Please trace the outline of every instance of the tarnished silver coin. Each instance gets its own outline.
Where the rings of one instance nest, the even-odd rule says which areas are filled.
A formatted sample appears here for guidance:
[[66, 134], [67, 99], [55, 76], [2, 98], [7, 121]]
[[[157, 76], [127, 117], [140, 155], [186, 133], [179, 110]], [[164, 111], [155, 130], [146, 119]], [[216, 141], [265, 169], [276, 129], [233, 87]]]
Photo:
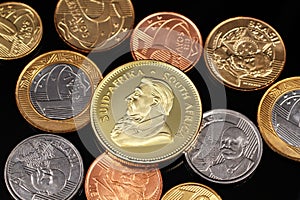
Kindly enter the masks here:
[[249, 177], [259, 164], [262, 156], [263, 146], [261, 135], [255, 124], [248, 118], [239, 112], [227, 109], [215, 109], [205, 112], [203, 115], [203, 119], [199, 133], [195, 141], [185, 154], [186, 159], [191, 168], [202, 177], [212, 182], [223, 184], [237, 183]]
[[48, 199], [55, 200], [69, 200], [75, 195], [83, 183], [84, 171], [82, 158], [80, 154], [73, 144], [61, 136], [49, 134], [38, 134], [28, 138], [19, 143], [12, 151], [8, 157], [5, 166], [4, 176], [6, 185], [13, 198], [19, 200], [44, 200]]

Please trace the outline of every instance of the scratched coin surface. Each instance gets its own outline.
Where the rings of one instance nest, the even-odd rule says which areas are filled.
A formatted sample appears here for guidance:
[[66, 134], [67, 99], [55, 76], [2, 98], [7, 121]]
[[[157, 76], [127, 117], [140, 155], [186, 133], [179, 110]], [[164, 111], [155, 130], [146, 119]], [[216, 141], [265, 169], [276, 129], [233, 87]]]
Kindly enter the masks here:
[[133, 200], [160, 200], [163, 184], [161, 172], [158, 168], [154, 169], [149, 169], [137, 168], [130, 166], [118, 161], [119, 160], [115, 158], [106, 153], [101, 153], [90, 166], [87, 172], [85, 180], [85, 193], [88, 200], [103, 199]]
[[4, 2], [0, 4], [0, 59], [8, 60], [17, 59], [25, 56], [31, 53], [39, 44], [42, 38], [43, 28], [41, 19], [38, 13], [31, 7], [29, 5], [18, 2]]
[[214, 190], [206, 185], [194, 182], [185, 182], [187, 183], [182, 183], [178, 185], [177, 185], [170, 189], [162, 196], [161, 200], [175, 200], [173, 199], [180, 200], [222, 200], [221, 196]]
[[74, 145], [63, 137], [57, 135], [47, 134], [38, 134], [25, 139], [21, 142], [13, 149], [8, 157], [5, 165], [4, 176], [6, 185], [12, 197], [17, 200], [29, 200], [36, 199], [43, 200], [47, 199], [56, 200], [69, 200], [76, 194], [83, 183], [84, 171], [82, 157]]
[[296, 161], [300, 161], [300, 102], [300, 77], [291, 77], [279, 81], [275, 83], [266, 91], [261, 100], [258, 109], [258, 115], [257, 117], [259, 129], [261, 130], [262, 136], [265, 141], [272, 150], [285, 157]]
[[56, 133], [60, 133], [76, 131], [90, 122], [89, 108], [93, 93], [97, 85], [102, 79], [102, 75], [98, 67], [93, 61], [81, 54], [72, 51], [62, 50], [55, 50], [40, 55], [26, 65], [19, 76], [16, 86], [15, 96], [19, 111], [28, 122], [35, 127], [44, 131]]
[[135, 60], [150, 59], [166, 62], [175, 66], [185, 72], [189, 70], [195, 66], [201, 57], [203, 47], [202, 44], [202, 36], [197, 26], [188, 18], [180, 13], [170, 12], [158, 12], [150, 15], [141, 20], [135, 27], [131, 35], [130, 46], [132, 55]]
[[71, 47], [84, 52], [96, 51], [95, 52], [108, 50], [122, 43], [130, 34], [134, 23], [135, 15], [133, 6], [130, 0], [110, 1], [102, 0], [98, 1], [90, 0], [59, 0], [55, 10], [54, 19], [55, 27], [60, 37]]
[[203, 118], [200, 131], [197, 138], [194, 143], [185, 154], [186, 159], [191, 168], [202, 177], [210, 181], [222, 184], [226, 184], [235, 183], [244, 180], [252, 174], [252, 173], [257, 167], [262, 157], [263, 147], [262, 139], [259, 130], [253, 122], [244, 115], [236, 111], [225, 109], [215, 109], [203, 113]]
[[204, 58], [207, 66], [214, 77], [223, 84], [231, 88], [244, 91], [249, 91], [258, 90], [266, 87], [273, 83], [277, 79], [284, 67], [286, 60], [286, 50], [282, 38], [276, 30], [264, 21], [255, 18], [247, 17], [234, 17], [226, 20], [217, 25], [210, 33], [207, 38], [204, 47]]
[[159, 61], [151, 60], [139, 60], [126, 63], [116, 68], [107, 74], [99, 84], [95, 91], [91, 104], [91, 123], [94, 131], [101, 144], [112, 154], [124, 160], [136, 163], [149, 164], [166, 164], [168, 161], [176, 159], [192, 143], [196, 136], [201, 123], [202, 115], [202, 106], [200, 96], [194, 84], [185, 73], [170, 64]]

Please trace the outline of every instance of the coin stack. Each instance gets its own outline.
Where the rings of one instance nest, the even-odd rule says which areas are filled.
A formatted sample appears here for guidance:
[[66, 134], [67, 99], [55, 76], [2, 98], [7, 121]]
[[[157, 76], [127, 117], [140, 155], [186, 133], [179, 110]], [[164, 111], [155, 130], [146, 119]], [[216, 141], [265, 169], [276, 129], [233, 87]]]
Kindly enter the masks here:
[[[298, 100], [300, 87], [299, 77], [292, 77], [276, 82], [284, 68], [286, 60], [286, 51], [282, 38], [272, 26], [257, 18], [240, 16], [227, 19], [221, 22], [212, 29], [204, 43], [198, 25], [186, 15], [174, 11], [154, 12], [136, 22], [135, 4], [129, 0], [112, 1], [85, 1], [59, 0], [54, 8], [53, 26], [59, 39], [66, 45], [66, 49], [57, 49], [38, 54], [25, 65], [18, 77], [15, 88], [15, 97], [18, 110], [25, 120], [35, 131], [13, 148], [7, 158], [4, 169], [5, 182], [9, 193], [15, 199], [73, 199], [83, 194], [85, 199], [151, 199], [155, 200], [192, 199], [222, 200], [222, 195], [218, 191], [219, 186], [239, 184], [250, 178], [262, 160], [264, 140], [272, 150], [289, 159], [299, 161], [300, 144], [298, 132], [300, 121]], [[6, 2], [0, 4], [0, 59], [10, 62], [32, 55], [42, 40], [44, 26], [38, 13], [29, 5], [18, 2]], [[267, 90], [261, 98], [257, 114], [257, 124], [241, 112], [230, 108], [216, 108], [204, 102], [204, 90], [200, 82], [206, 79], [198, 68], [202, 55], [210, 77], [225, 91], [230, 90], [245, 93]], [[172, 165], [182, 161], [195, 179], [190, 181], [177, 183], [164, 188], [165, 181], [163, 172], [172, 171]], [[118, 58], [111, 52], [125, 43], [131, 58], [127, 61], [122, 60], [101, 69], [99, 60], [94, 57], [108, 52]], [[76, 145], [66, 138], [77, 133], [85, 144], [84, 139], [97, 144], [97, 150], [89, 153], [94, 156], [91, 162], [86, 161]], [[212, 85], [206, 85], [211, 98], [216, 90], [212, 90]], [[93, 148], [86, 144], [86, 150]]]

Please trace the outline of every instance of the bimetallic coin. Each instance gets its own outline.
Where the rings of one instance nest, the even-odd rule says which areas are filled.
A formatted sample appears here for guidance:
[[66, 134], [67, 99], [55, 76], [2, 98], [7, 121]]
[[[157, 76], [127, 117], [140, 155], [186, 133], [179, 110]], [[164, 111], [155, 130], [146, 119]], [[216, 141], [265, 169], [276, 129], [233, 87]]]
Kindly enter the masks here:
[[100, 142], [109, 152], [118, 157], [127, 161], [142, 164], [164, 164], [171, 160], [177, 159], [186, 148], [192, 143], [196, 136], [201, 123], [202, 115], [202, 106], [200, 97], [198, 91], [193, 83], [186, 74], [177, 68], [167, 63], [153, 60], [140, 60], [127, 63], [118, 67], [106, 75], [96, 89], [91, 104], [91, 123], [94, 131]]
[[95, 160], [90, 166], [87, 172], [85, 180], [85, 193], [88, 200], [105, 199], [131, 200], [160, 200], [163, 184], [161, 173], [159, 169], [151, 169], [135, 168], [124, 164], [113, 157], [106, 153], [103, 153], [95, 159]]
[[131, 36], [130, 46], [132, 55], [135, 60], [147, 59], [151, 59], [166, 62], [173, 65], [186, 72], [195, 66], [201, 57], [203, 47], [202, 46], [202, 37], [198, 28], [191, 20], [182, 14], [171, 12], [157, 12], [146, 17], [137, 24], [132, 33]]
[[231, 88], [244, 91], [249, 91], [258, 90], [266, 87], [273, 83], [280, 74], [283, 69], [286, 59], [286, 52], [284, 44], [281, 37], [275, 29], [265, 22], [261, 20], [249, 17], [235, 17], [226, 20], [217, 25], [210, 33], [208, 36], [204, 46], [204, 57], [207, 66], [214, 77], [223, 84]]
[[119, 44], [129, 37], [133, 27], [135, 15], [133, 6], [130, 0], [107, 1], [65, 0], [59, 0], [56, 7], [54, 18], [55, 27], [60, 37], [71, 47], [84, 52], [88, 52], [92, 51], [97, 52], [111, 49]]
[[199, 183], [193, 182], [186, 182], [188, 183], [183, 183], [175, 186], [167, 191], [162, 197], [161, 200], [175, 200], [173, 199], [180, 200], [222, 200], [222, 199], [218, 194], [218, 193], [211, 188], [205, 185]]
[[259, 105], [257, 119], [259, 128], [265, 141], [272, 150], [285, 157], [296, 161], [300, 161], [300, 102], [300, 77], [290, 77], [273, 84], [265, 93], [262, 98]]
[[242, 114], [233, 110], [223, 109], [214, 109], [204, 113], [200, 131], [197, 138], [194, 143], [185, 154], [186, 160], [193, 170], [202, 177], [212, 182], [223, 184], [237, 183], [249, 177], [259, 164], [262, 156], [263, 148], [263, 144], [259, 130], [252, 121]]
[[27, 64], [21, 73], [17, 81], [15, 94], [18, 108], [22, 115], [30, 124], [39, 129], [49, 132], [58, 133], [71, 132], [81, 128], [90, 122], [89, 108], [93, 93], [98, 84], [102, 79], [102, 75], [99, 69], [93, 61], [86, 57], [76, 52], [64, 50], [56, 50], [40, 55]]
[[47, 134], [38, 134], [28, 138], [19, 143], [12, 151], [8, 157], [5, 166], [5, 180], [7, 188], [14, 199], [19, 200], [45, 199], [58, 200], [70, 200], [77, 193], [83, 182], [84, 173], [82, 157], [74, 145], [62, 137], [57, 135]]
[[42, 22], [39, 15], [33, 8], [28, 5], [18, 2], [5, 2], [0, 4], [0, 59], [8, 60], [17, 59], [25, 56], [29, 54], [37, 47], [41, 40], [42, 36], [43, 29]]

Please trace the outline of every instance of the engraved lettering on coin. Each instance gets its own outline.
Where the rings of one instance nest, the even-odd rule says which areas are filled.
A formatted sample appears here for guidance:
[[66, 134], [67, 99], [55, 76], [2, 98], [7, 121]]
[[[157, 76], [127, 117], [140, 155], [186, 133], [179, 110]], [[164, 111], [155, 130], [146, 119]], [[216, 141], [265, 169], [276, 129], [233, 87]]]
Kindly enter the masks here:
[[169, 114], [172, 108], [174, 95], [171, 88], [166, 82], [156, 79], [146, 77], [142, 78], [140, 83], [131, 94], [126, 97], [126, 101], [128, 102], [127, 107], [126, 115], [120, 119], [119, 119], [111, 133], [112, 140], [119, 146], [123, 147], [130, 146], [128, 147], [145, 146], [163, 144], [169, 143], [173, 141], [173, 136], [169, 127], [166, 122], [166, 118]]
[[294, 90], [296, 91], [292, 91], [282, 94], [275, 103], [272, 113], [272, 120], [273, 128], [276, 132], [280, 138], [290, 145], [291, 145], [298, 148], [300, 147], [300, 102], [299, 104], [300, 96], [300, 90]]
[[120, 162], [116, 159], [112, 158], [107, 154], [103, 153], [95, 159], [95, 160], [91, 165], [87, 173], [85, 181], [85, 191], [87, 199], [90, 200], [97, 198], [98, 199], [104, 199], [110, 196], [110, 199], [127, 200], [151, 200], [159, 200], [162, 192], [162, 181], [161, 172], [157, 169], [147, 169], [130, 167], [127, 165]]
[[8, 188], [14, 198], [19, 199], [55, 199], [59, 200], [64, 199], [71, 199], [77, 191], [81, 185], [83, 180], [83, 165], [81, 156], [75, 147], [68, 141], [62, 137], [48, 134], [39, 134], [41, 135], [32, 136], [24, 140], [16, 146], [9, 156], [5, 166], [5, 180]]
[[173, 187], [166, 192], [162, 197], [161, 200], [171, 200], [175, 199], [182, 200], [222, 200], [220, 196], [211, 188], [205, 185], [199, 183], [189, 182], [185, 182], [187, 183], [182, 183]]
[[109, 73], [104, 78], [99, 84], [93, 96], [91, 104], [91, 123], [94, 131], [99, 141], [109, 152], [118, 157], [131, 162], [147, 164], [167, 163], [167, 161], [177, 158], [194, 140], [199, 129], [202, 116], [202, 106], [200, 96], [196, 87], [186, 74], [177, 68], [167, 63], [153, 60], [139, 60], [127, 63], [118, 67]]
[[224, 21], [214, 28], [207, 39], [205, 46], [206, 60], [210, 70], [214, 76], [223, 82], [228, 86], [242, 90], [253, 90], [262, 88], [267, 86], [273, 82], [276, 79], [283, 68], [285, 61], [285, 50], [284, 45], [278, 33], [269, 25], [257, 19], [244, 17], [236, 17]]
[[212, 110], [204, 113], [202, 125], [196, 142], [185, 155], [188, 162], [192, 168], [197, 173], [203, 177], [211, 181], [221, 183], [230, 183], [237, 182], [246, 178], [253, 172], [259, 163], [262, 155], [262, 140], [259, 131], [251, 121], [241, 114], [234, 111], [226, 110], [222, 110]]
[[57, 5], [54, 17], [56, 30], [62, 38], [68, 44], [74, 48], [85, 52], [94, 51], [102, 51], [110, 49], [119, 44], [127, 38], [131, 32], [134, 21], [134, 10], [131, 1], [127, 0], [110, 1], [104, 0], [60, 0]]
[[27, 55], [33, 51], [38, 45], [42, 37], [43, 28], [41, 19], [37, 12], [29, 6], [25, 4], [17, 2], [5, 2], [0, 4], [0, 59], [10, 60], [20, 58]]
[[55, 119], [65, 119], [73, 117], [80, 113], [86, 107], [89, 102], [92, 95], [91, 84], [86, 74], [80, 69], [72, 65], [66, 64], [55, 64], [41, 70], [39, 74], [35, 77], [30, 88], [30, 98], [32, 103], [37, 111], [48, 118]]
[[130, 42], [132, 55], [135, 60], [150, 59], [166, 62], [173, 65], [186, 72], [196, 65], [202, 54], [202, 37], [196, 25], [188, 18], [178, 13], [168, 12], [157, 12], [146, 17], [137, 24], [132, 33]]

